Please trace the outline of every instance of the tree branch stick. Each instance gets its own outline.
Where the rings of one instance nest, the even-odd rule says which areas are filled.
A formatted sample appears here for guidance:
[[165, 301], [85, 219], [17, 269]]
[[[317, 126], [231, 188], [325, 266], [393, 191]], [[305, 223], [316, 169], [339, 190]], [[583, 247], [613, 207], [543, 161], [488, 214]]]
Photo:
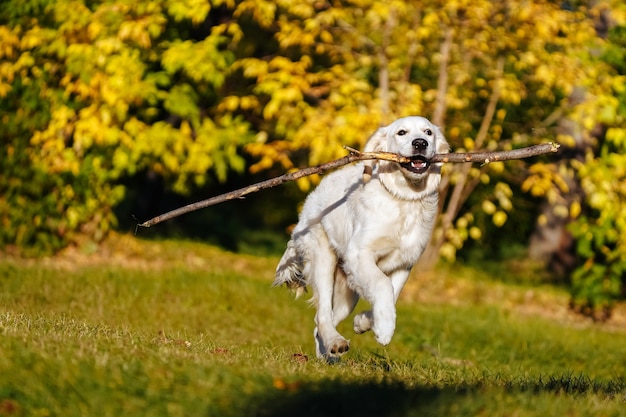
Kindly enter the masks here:
[[551, 153], [557, 152], [560, 147], [557, 143], [551, 142], [528, 147], [505, 151], [492, 151], [480, 152], [460, 153], [436, 154], [430, 162], [456, 163], [471, 162], [486, 163], [519, 159]]
[[438, 71], [437, 93], [433, 115], [432, 122], [443, 130], [445, 126], [445, 116], [447, 105], [446, 95], [448, 90], [448, 67], [454, 35], [454, 31], [451, 26], [447, 26], [445, 30], [445, 35], [440, 47], [440, 59]]
[[[303, 169], [261, 182], [227, 193], [184, 206], [153, 218], [137, 225], [137, 227], [149, 227], [184, 214], [234, 199], [240, 199], [248, 194], [280, 185], [286, 182], [295, 180], [315, 174], [322, 174], [329, 170], [337, 168], [357, 161], [378, 159], [400, 163], [410, 162], [411, 158], [392, 153], [382, 152], [360, 152], [354, 149], [346, 147], [351, 153], [344, 157], [316, 166]], [[515, 159], [521, 159], [558, 151], [559, 145], [555, 143], [546, 143], [525, 148], [507, 151], [464, 153], [436, 154], [430, 162], [435, 163], [452, 163], [475, 162], [485, 163]]]

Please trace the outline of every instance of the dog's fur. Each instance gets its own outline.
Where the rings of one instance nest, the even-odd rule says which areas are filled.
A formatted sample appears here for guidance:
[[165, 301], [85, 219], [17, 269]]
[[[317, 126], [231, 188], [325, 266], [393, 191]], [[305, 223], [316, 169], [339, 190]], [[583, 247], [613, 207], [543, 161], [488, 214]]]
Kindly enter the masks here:
[[314, 334], [317, 356], [328, 360], [339, 356], [349, 350], [349, 342], [336, 330], [336, 326], [351, 313], [360, 296], [368, 301], [372, 308], [355, 316], [353, 324], [356, 334], [372, 329], [379, 344], [388, 345], [394, 333], [396, 317], [395, 302], [409, 275], [410, 270], [422, 254], [429, 241], [438, 211], [438, 193], [441, 165], [428, 163], [435, 153], [447, 153], [449, 146], [439, 128], [423, 117], [402, 118], [376, 131], [366, 144], [364, 151], [386, 151], [417, 159], [410, 165], [386, 161], [363, 162], [342, 168], [326, 176], [306, 200], [298, 222], [276, 271], [275, 285], [284, 284], [301, 291], [309, 284], [313, 291], [313, 301], [317, 309]]

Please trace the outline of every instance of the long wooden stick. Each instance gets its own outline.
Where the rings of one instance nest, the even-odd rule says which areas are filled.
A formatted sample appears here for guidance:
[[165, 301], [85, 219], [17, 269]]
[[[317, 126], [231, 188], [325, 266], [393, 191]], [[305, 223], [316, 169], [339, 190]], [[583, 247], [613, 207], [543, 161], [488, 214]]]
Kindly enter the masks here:
[[492, 162], [520, 159], [551, 153], [557, 152], [561, 146], [557, 143], [551, 142], [528, 147], [505, 151], [501, 151], [460, 153], [436, 154], [430, 162], [454, 163], [475, 162], [486, 164]]
[[[360, 152], [354, 149], [345, 147], [350, 151], [349, 155], [314, 167], [310, 167], [267, 180], [230, 192], [187, 205], [155, 217], [136, 226], [139, 227], [149, 227], [184, 214], [234, 199], [240, 199], [248, 194], [280, 185], [286, 182], [295, 180], [315, 174], [322, 174], [327, 171], [358, 161], [367, 160], [383, 160], [401, 163], [411, 162], [411, 158], [392, 153], [382, 152]], [[431, 163], [466, 163], [471, 162], [488, 163], [492, 162], [526, 158], [558, 151], [560, 145], [551, 142], [529, 147], [506, 151], [462, 153], [437, 154], [432, 158]]]

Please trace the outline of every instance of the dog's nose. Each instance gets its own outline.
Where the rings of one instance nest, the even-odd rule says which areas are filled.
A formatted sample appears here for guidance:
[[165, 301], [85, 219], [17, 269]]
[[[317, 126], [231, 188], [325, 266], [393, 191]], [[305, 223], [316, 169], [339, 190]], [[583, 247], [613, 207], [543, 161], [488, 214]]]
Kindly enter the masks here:
[[412, 145], [416, 150], [421, 151], [425, 150], [428, 146], [428, 141], [424, 139], [420, 138], [419, 138], [412, 140]]

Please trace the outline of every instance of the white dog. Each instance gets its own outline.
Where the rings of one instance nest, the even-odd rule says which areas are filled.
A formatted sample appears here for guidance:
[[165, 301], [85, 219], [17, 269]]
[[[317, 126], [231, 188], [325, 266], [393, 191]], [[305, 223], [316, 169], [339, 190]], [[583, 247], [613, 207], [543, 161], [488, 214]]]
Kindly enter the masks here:
[[412, 162], [404, 164], [385, 161], [359, 163], [342, 168], [326, 176], [306, 200], [297, 225], [277, 268], [275, 285], [285, 284], [301, 293], [308, 284], [313, 288], [313, 299], [317, 309], [315, 318], [316, 326], [314, 333], [317, 356], [328, 360], [338, 357], [349, 349], [349, 342], [336, 330], [336, 326], [351, 313], [360, 297], [368, 301], [372, 309], [356, 315], [354, 319], [354, 331], [359, 334], [372, 329], [379, 344], [388, 345], [394, 333], [396, 318], [395, 302], [409, 275], [410, 270], [422, 254], [429, 241], [438, 211], [438, 193], [441, 165], [428, 162], [437, 153], [449, 153], [449, 146], [439, 128], [423, 117], [405, 117], [377, 130], [364, 147], [366, 152], [379, 151], [391, 152], [412, 158]]

